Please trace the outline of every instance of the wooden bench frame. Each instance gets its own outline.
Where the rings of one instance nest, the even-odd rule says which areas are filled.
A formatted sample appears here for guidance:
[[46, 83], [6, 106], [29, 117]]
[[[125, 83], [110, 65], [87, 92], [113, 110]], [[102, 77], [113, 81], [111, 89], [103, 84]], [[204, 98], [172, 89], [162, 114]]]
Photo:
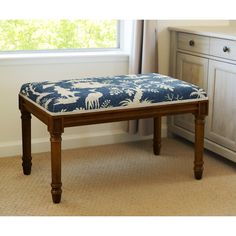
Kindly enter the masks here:
[[196, 99], [196, 101], [164, 104], [158, 104], [154, 106], [135, 108], [128, 108], [113, 110], [88, 112], [72, 114], [52, 115], [32, 102], [20, 95], [19, 96], [19, 108], [21, 112], [22, 130], [22, 147], [23, 151], [22, 160], [23, 171], [25, 175], [29, 175], [31, 172], [32, 161], [31, 152], [31, 114], [32, 114], [47, 125], [50, 135], [51, 151], [51, 173], [52, 177], [51, 190], [52, 198], [54, 203], [59, 203], [61, 200], [62, 189], [61, 174], [61, 136], [64, 131], [64, 128], [69, 127], [110, 122], [113, 122], [146, 118], [153, 118], [154, 122], [154, 127], [153, 150], [155, 155], [159, 155], [161, 146], [161, 117], [163, 116], [187, 113], [192, 113], [195, 117], [195, 139], [194, 174], [196, 179], [201, 179], [203, 171], [204, 130], [205, 117], [208, 113], [208, 100], [200, 100]]

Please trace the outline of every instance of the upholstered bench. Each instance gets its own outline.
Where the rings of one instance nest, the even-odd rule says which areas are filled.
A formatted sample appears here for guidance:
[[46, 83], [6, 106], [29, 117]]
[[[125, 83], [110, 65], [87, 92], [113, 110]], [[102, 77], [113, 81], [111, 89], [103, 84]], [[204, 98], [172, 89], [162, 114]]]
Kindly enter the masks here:
[[206, 94], [203, 89], [195, 85], [166, 76], [154, 73], [149, 74], [129, 75], [106, 77], [98, 77], [66, 80], [50, 82], [29, 83], [22, 85], [19, 95], [19, 108], [21, 112], [22, 128], [22, 140], [23, 152], [22, 159], [23, 173], [28, 176], [31, 172], [31, 113], [47, 125], [50, 134], [51, 150], [51, 159], [52, 179], [51, 188], [52, 198], [54, 203], [59, 203], [61, 199], [61, 136], [65, 127], [79, 126], [84, 125], [129, 120], [152, 117], [154, 121], [154, 135], [153, 146], [154, 154], [158, 155], [160, 153], [161, 141], [161, 116], [185, 113], [192, 113], [195, 117], [195, 146], [194, 173], [196, 179], [201, 179], [203, 170], [203, 151], [204, 129], [204, 119], [208, 112], [208, 99]]

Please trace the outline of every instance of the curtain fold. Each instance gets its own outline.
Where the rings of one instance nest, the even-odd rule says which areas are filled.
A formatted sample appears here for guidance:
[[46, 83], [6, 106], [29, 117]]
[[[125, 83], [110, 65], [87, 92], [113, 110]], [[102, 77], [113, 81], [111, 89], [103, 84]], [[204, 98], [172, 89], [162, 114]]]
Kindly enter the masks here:
[[[132, 74], [150, 73], [154, 72], [158, 72], [158, 65], [157, 58], [158, 60], [157, 43], [157, 20], [137, 20], [134, 22], [133, 41], [130, 58], [129, 73]], [[145, 119], [133, 120], [128, 122], [127, 130], [130, 134], [149, 135], [153, 133], [153, 119]]]

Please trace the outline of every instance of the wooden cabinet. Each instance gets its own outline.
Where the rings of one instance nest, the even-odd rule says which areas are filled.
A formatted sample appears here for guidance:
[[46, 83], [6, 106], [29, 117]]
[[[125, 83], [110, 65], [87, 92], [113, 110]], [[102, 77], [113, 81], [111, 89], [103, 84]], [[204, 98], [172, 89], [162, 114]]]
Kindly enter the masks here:
[[[209, 99], [209, 114], [206, 120], [205, 133], [205, 148], [217, 153], [235, 162], [236, 162], [236, 34], [234, 40], [234, 34], [221, 34], [210, 31], [188, 29], [170, 28], [171, 36], [170, 75], [177, 78], [203, 87], [207, 92]], [[178, 115], [170, 118], [168, 122], [168, 131], [181, 136], [189, 140], [194, 141], [194, 123], [193, 116], [189, 115]], [[231, 32], [236, 32], [236, 30]]]
[[209, 87], [208, 91], [209, 103], [209, 116], [206, 129], [206, 136], [208, 139], [233, 151], [236, 151], [236, 65], [226, 63], [217, 61], [210, 60], [209, 65], [209, 74], [208, 81]]
[[[207, 89], [207, 76], [208, 60], [204, 58], [193, 56], [186, 54], [177, 52], [177, 57], [177, 61], [176, 59], [177, 65], [176, 78], [198, 85], [203, 88]], [[194, 130], [194, 119], [193, 115], [189, 114], [185, 115], [177, 115], [174, 120], [174, 124], [177, 126], [181, 127], [193, 132]]]

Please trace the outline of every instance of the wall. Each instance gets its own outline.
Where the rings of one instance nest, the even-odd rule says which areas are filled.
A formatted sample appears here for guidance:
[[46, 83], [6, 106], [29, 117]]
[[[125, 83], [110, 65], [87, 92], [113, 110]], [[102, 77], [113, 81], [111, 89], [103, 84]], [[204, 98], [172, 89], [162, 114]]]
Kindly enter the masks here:
[[[23, 59], [11, 58], [4, 58], [0, 56], [0, 76], [1, 80], [0, 95], [1, 96], [0, 103], [1, 114], [0, 119], [0, 157], [4, 156], [21, 155], [21, 132], [20, 113], [18, 109], [18, 94], [21, 84], [28, 82], [50, 80], [48, 81], [80, 77], [124, 74], [128, 73], [128, 55], [109, 55], [96, 57], [95, 56], [69, 57], [67, 59], [54, 57], [50, 58], [27, 58]], [[119, 142], [133, 140], [135, 138], [126, 134], [124, 130], [125, 122], [114, 123], [86, 126], [70, 128], [65, 129], [63, 136], [63, 148], [71, 148]], [[49, 150], [49, 137], [46, 126], [33, 117], [32, 120], [32, 152], [43, 152]]]
[[[128, 73], [128, 55], [109, 55], [96, 57], [92, 55], [88, 56], [72, 57], [70, 56], [66, 59], [61, 57], [39, 58], [8, 58], [0, 56], [0, 77], [1, 81], [0, 92], [0, 106], [1, 112], [0, 121], [0, 157], [6, 156], [21, 155], [21, 137], [20, 114], [18, 107], [18, 94], [21, 84], [28, 82], [50, 80], [48, 81], [63, 79], [90, 76], [96, 76], [122, 74]], [[132, 141], [151, 137], [143, 137], [128, 135], [124, 130], [126, 122], [114, 123], [79, 127], [67, 128], [62, 136], [63, 140], [62, 144], [64, 149], [69, 148], [106, 144], [120, 142]], [[163, 74], [168, 74], [169, 60], [169, 33], [166, 27], [173, 26], [196, 25], [228, 25], [230, 21], [224, 20], [215, 21], [205, 20], [197, 21], [191, 20], [187, 21], [183, 20], [158, 20], [158, 40], [159, 62], [159, 71]], [[49, 151], [49, 137], [46, 126], [33, 117], [32, 120], [32, 153], [39, 152]], [[166, 136], [166, 120], [163, 118], [163, 136]]]

